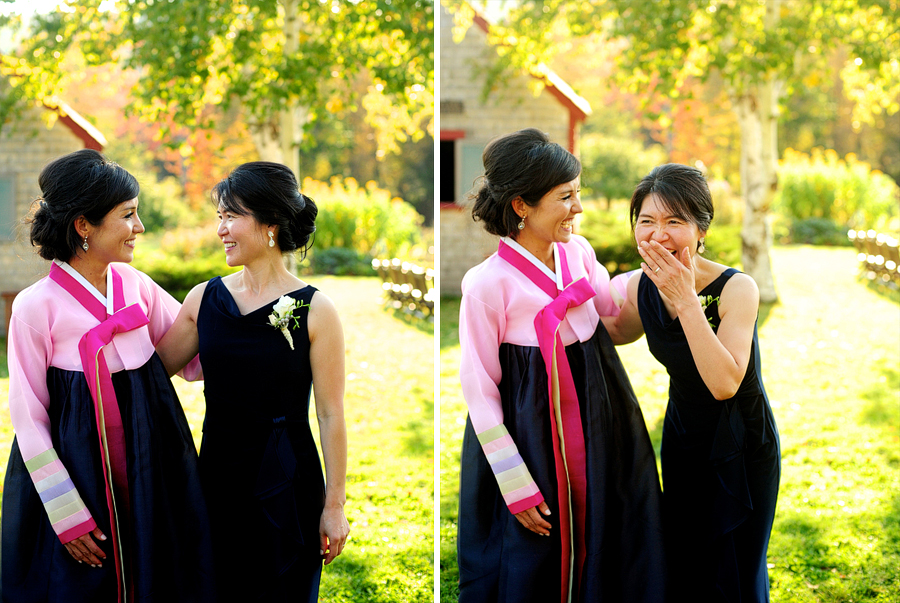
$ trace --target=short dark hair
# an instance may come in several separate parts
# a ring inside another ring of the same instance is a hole
[[[81,251],[82,239],[75,227],[75,220],[82,215],[92,225],[99,225],[106,215],[119,204],[137,197],[140,189],[137,179],[126,170],[97,151],[89,149],[83,149],[63,156],[47,164],[40,173],[39,182],[41,197],[36,200],[37,206],[30,220],[31,227],[30,240],[32,245],[38,247],[38,253],[43,259],[67,261]]]
[[[708,185],[701,171],[693,167],[679,164],[665,164],[656,167],[639,182],[632,196],[630,208],[630,216],[632,231],[635,227],[645,198],[651,194],[655,194],[663,206],[674,215],[686,221],[694,223],[700,231],[707,232],[714,216],[714,209]]]
[[[576,179],[581,174],[581,164],[577,158],[557,143],[551,142],[546,134],[534,128],[527,128],[495,139],[486,146],[482,158],[485,172],[481,188],[473,196],[472,216],[475,221],[482,221],[484,227],[489,233],[500,236],[515,236],[518,231],[516,227],[520,219],[512,207],[512,201],[519,197],[529,206],[535,207],[542,197],[555,187]]]
[[[316,228],[317,206],[313,200],[300,192],[297,180],[290,168],[278,163],[260,161],[241,164],[213,188],[212,201],[217,207],[220,203],[225,210],[240,215],[251,215],[261,224],[273,224],[278,226],[278,244],[283,253],[300,249],[302,259],[313,243],[312,236]]]

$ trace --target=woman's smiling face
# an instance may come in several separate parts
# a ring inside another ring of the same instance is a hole
[[[267,245],[268,239],[265,225],[260,224],[251,214],[239,214],[226,210],[221,203],[217,209],[219,224],[217,232],[225,247],[227,265],[232,267],[244,265],[259,257],[268,249]]]
[[[105,263],[118,262],[130,263],[133,259],[136,239],[136,235],[144,232],[144,228],[137,214],[138,199],[136,198],[117,204],[103,219],[100,225],[92,229],[88,239],[90,257]]]
[[[700,231],[695,223],[682,217],[673,214],[659,198],[653,192],[643,201],[635,226],[635,238],[637,243],[655,241],[659,243],[671,253],[678,254],[687,246],[692,257],[696,253],[699,241],[706,233]]]
[[[568,242],[573,234],[574,220],[575,216],[583,211],[580,199],[580,177],[569,182],[556,186],[541,198],[536,206],[528,206],[522,203],[522,209],[525,214],[525,228],[517,233],[516,241],[527,247],[529,242],[541,247],[558,242]]]

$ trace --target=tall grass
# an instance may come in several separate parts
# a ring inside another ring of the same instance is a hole
[[[334,603],[391,603],[399,601],[421,602],[432,601],[434,588],[433,451],[433,332],[397,320],[382,306],[380,282],[373,278],[310,278],[306,280],[333,299],[340,314],[346,341],[346,385],[345,408],[348,428],[349,450],[346,514],[351,526],[350,539],[342,555],[324,569],[319,601]],[[174,382],[198,447],[205,408],[201,383],[187,383],[176,377]],[[0,484],[4,474],[13,435],[8,412],[8,382],[5,356],[0,356],[0,459]],[[314,409],[309,418],[318,439]]]
[[[900,589],[900,311],[895,296],[882,294],[859,279],[855,253],[848,248],[776,247],[772,253],[773,271],[781,303],[761,308],[759,326],[763,376],[781,434],[783,471],[775,522],[768,557],[772,600],[784,603],[845,602],[885,603],[898,600]],[[459,388],[458,299],[441,301],[441,387],[440,528],[441,602],[456,601],[458,573],[455,557],[459,455],[466,410]],[[650,356],[644,339],[618,349],[641,404],[651,438],[658,453],[669,382],[664,369]]]

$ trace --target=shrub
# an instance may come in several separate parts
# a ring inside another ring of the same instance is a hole
[[[139,261],[137,257],[134,262],[135,267],[149,275],[153,280],[177,299],[182,302],[189,291],[196,285],[209,279],[238,271],[240,268],[227,267],[222,254],[216,256],[198,257],[187,260],[180,260],[174,256],[159,251],[142,254]]]
[[[141,181],[142,185],[140,195],[139,215],[147,232],[161,232],[168,229],[197,224],[197,213],[191,210],[184,196],[182,187],[174,177],[170,177],[148,184],[150,178],[146,177]]]
[[[341,276],[376,276],[376,272],[372,266],[372,256],[360,253],[352,249],[332,247],[324,250],[320,250],[311,256],[311,266],[314,274],[325,274]]]
[[[847,229],[838,225],[832,220],[825,218],[810,218],[802,220],[795,220],[790,227],[788,243],[837,246],[851,246],[852,242],[847,235]]]
[[[328,184],[307,178],[303,180],[302,191],[316,201],[319,211],[316,223],[315,243],[310,255],[335,247],[349,249],[371,257],[401,257],[420,241],[423,218],[411,205],[396,197],[392,198],[389,192],[379,188],[371,181],[361,188],[355,179],[334,177]]]
[[[639,267],[641,261],[634,245],[628,215],[628,204],[621,202],[614,203],[609,210],[602,208],[598,202],[584,202],[584,212],[581,216],[578,227],[579,233],[587,239],[596,253],[598,260],[613,275]]]
[[[834,150],[814,149],[810,156],[787,148],[779,166],[779,188],[773,201],[773,209],[793,222],[816,218],[830,221],[842,229],[855,228],[896,229],[900,189],[890,177],[858,160],[854,154],[849,154],[841,160]],[[810,225],[799,226],[801,232],[809,231]],[[820,221],[818,228],[825,228]]]
[[[646,150],[636,138],[609,137],[597,134],[590,134],[583,136],[580,144],[582,167],[582,185],[586,196],[607,198],[607,207],[611,206],[610,200],[630,198],[634,189],[640,180],[655,166],[665,162],[665,153],[658,144]]]

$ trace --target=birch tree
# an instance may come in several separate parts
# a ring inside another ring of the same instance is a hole
[[[777,120],[780,105],[811,71],[826,69],[825,58],[836,48],[846,49],[848,59],[842,71],[845,94],[854,101],[854,120],[870,124],[875,113],[894,114],[900,107],[900,0],[526,0],[511,7],[502,23],[492,29],[492,36],[505,53],[504,62],[513,67],[527,67],[552,60],[565,36],[603,36],[626,41],[625,49],[618,57],[618,80],[634,91],[651,90],[677,97],[687,77],[704,79],[717,72],[726,84],[730,103],[740,125],[740,183],[745,206],[742,240],[743,269],[757,281],[762,302],[778,300],[769,259],[771,233],[767,219],[771,201],[777,188]],[[463,28],[471,19],[473,6],[456,0],[443,0]]]
[[[387,147],[394,139],[419,138],[432,127],[434,83],[432,0],[72,0],[60,3],[54,12],[36,15],[15,54],[3,56],[2,71],[12,85],[0,103],[3,119],[20,103],[49,96],[65,83],[66,74],[58,63],[76,53],[85,66],[116,62],[141,74],[132,91],[132,110],[151,120],[162,122],[167,115],[179,126],[211,127],[209,107],[239,105],[252,129],[255,144],[262,158],[286,164],[297,173],[298,147],[305,125],[323,114],[361,106],[367,96],[378,99],[400,117],[387,121],[373,109],[371,117]],[[368,93],[362,99],[347,82],[361,73],[370,78]]]

